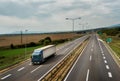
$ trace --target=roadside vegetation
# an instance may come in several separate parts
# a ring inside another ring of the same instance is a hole
[[[100,36],[103,40],[107,42],[106,40],[108,39],[106,38],[111,38],[113,40],[109,43],[108,43],[111,48],[112,48],[114,52],[116,52],[117,55],[120,59],[120,28],[113,28],[109,29],[104,29],[100,31],[98,31],[98,32]]]
[[[30,58],[31,54],[32,53],[34,49],[44,46],[51,44],[57,45],[65,42],[70,41],[79,37],[68,38],[70,39],[65,39],[53,40],[49,37],[45,37],[47,38],[42,39],[39,41],[37,42],[39,43],[31,42],[26,44],[27,50],[26,48],[27,51],[25,55],[25,44],[19,45],[15,45],[11,44],[10,46],[6,48],[7,47],[3,48],[5,47],[0,48],[0,70],[4,69],[5,68],[16,64],[21,62],[22,61],[26,60],[26,59]]]

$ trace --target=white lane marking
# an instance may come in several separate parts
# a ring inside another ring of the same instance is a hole
[[[112,78],[112,73],[110,72],[108,72],[108,77]]]
[[[20,71],[24,69],[26,67],[23,67],[19,69],[16,71]]]
[[[89,68],[87,71],[86,81],[88,81],[89,75]]]
[[[92,60],[92,56],[90,56],[90,62]]]
[[[9,74],[7,75],[0,79],[3,80],[11,76],[13,74]]]
[[[102,53],[103,56],[106,54]]]
[[[110,69],[108,65],[106,65],[106,69]]]
[[[98,40],[99,46],[102,54],[103,52],[103,50],[101,46],[99,41],[102,40],[97,38]]]
[[[40,66],[30,72],[31,73],[35,72],[37,70],[41,67],[43,66],[41,64]]]
[[[101,50],[101,53],[103,53],[103,50]]]
[[[106,59],[105,55],[103,58],[104,59]]]
[[[94,45],[91,46],[94,47]]]
[[[106,59],[105,61],[104,59],[104,63],[107,63]]]
[[[64,51],[66,51],[70,48],[68,48]]]
[[[93,51],[93,49],[90,50]]]
[[[32,65],[32,63],[29,63],[29,65]]]

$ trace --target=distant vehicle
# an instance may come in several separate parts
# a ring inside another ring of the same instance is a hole
[[[56,53],[56,46],[54,45],[49,45],[44,47],[36,49],[35,49],[31,57],[32,64],[38,64],[42,63],[49,57],[53,55],[53,57]]]

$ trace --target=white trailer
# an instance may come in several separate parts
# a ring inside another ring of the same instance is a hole
[[[56,46],[52,45],[49,45],[44,47],[36,49],[35,49],[32,55],[31,60],[33,64],[37,63],[41,63],[45,61],[47,57],[48,58],[50,56],[51,56],[56,54]]]

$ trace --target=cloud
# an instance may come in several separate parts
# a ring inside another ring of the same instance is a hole
[[[77,20],[75,25],[77,30],[79,26],[78,24],[82,21],[87,22],[91,25],[91,29],[93,27],[100,27],[114,24],[119,23],[120,19],[119,15],[120,11],[120,4],[119,6],[120,1],[118,0],[112,1],[114,0],[0,0],[0,30],[6,32],[6,28],[11,28],[11,31],[14,31],[18,29],[26,29],[26,27],[31,30],[35,30],[48,31],[48,30],[45,29],[49,29],[49,31],[57,31],[58,30],[62,31],[67,30],[72,30],[70,29],[71,25],[71,21],[66,21],[65,18],[67,17],[74,18],[78,17],[82,17],[82,19],[81,20]],[[20,25],[25,25],[22,27],[18,26]]]

